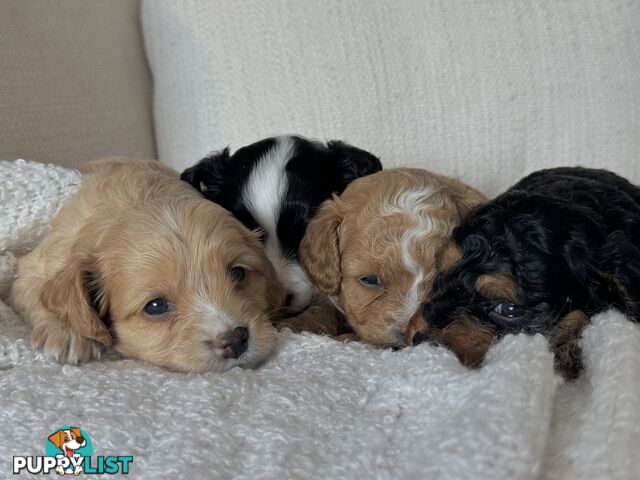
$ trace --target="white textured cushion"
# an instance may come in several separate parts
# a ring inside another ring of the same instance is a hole
[[[155,120],[160,159],[180,170],[212,150],[230,144],[235,148],[268,135],[293,132],[320,138],[342,138],[380,155],[386,166],[415,165],[459,176],[489,193],[496,193],[527,173],[546,166],[578,164],[610,168],[640,183],[640,2],[624,0],[597,1],[571,0],[496,0],[290,1],[143,1],[143,28],[155,85]]]

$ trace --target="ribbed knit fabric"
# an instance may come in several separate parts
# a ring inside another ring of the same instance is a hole
[[[160,160],[179,170],[213,150],[229,144],[235,148],[269,135],[293,132],[324,139],[341,138],[380,155],[386,166],[413,165],[459,176],[490,195],[499,192],[530,171],[553,165],[581,165],[607,167],[640,183],[640,2],[624,0],[540,0],[533,2],[518,0],[354,0],[298,1],[264,0],[206,1],[186,0],[178,2],[152,0],[143,2],[142,20],[146,46],[155,86],[155,121]]]

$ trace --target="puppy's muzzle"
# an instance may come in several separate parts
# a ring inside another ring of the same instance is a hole
[[[223,351],[223,357],[237,359],[247,350],[249,339],[249,330],[245,327],[238,327],[224,335],[223,343],[221,347]]]

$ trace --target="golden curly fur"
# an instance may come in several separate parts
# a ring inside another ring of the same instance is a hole
[[[225,370],[236,365],[251,367],[263,361],[273,350],[275,333],[268,314],[282,306],[284,298],[273,269],[264,253],[257,235],[247,230],[224,209],[202,198],[198,192],[179,179],[177,173],[155,161],[108,159],[87,164],[83,169],[83,185],[67,202],[52,223],[51,229],[36,248],[20,260],[17,280],[12,287],[12,304],[33,325],[32,342],[58,361],[74,363],[99,357],[102,349],[111,345],[125,356],[138,358],[178,371]],[[227,348],[233,331],[239,327],[247,333],[246,350],[235,359]],[[164,314],[149,314],[144,306],[156,298],[165,298],[170,308]],[[241,267],[244,277],[229,275],[232,267]]]
[[[360,339],[376,345],[397,347],[409,344],[420,323],[424,303],[429,300],[436,269],[436,254],[466,213],[475,205],[486,200],[481,193],[457,180],[419,169],[400,168],[383,171],[357,180],[350,185],[341,196],[325,202],[308,228],[300,249],[301,263],[317,287],[330,296]],[[366,284],[366,278],[379,280],[379,284]]]

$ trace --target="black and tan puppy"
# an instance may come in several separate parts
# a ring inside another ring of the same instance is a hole
[[[568,378],[576,377],[582,367],[578,338],[589,317],[608,308],[617,308],[636,321],[640,321],[640,189],[609,171],[580,168],[554,168],[533,173],[493,200],[475,209],[453,233],[453,241],[440,252],[439,273],[431,300],[424,309],[424,325],[414,337],[414,343],[430,341],[447,345],[467,366],[481,365],[488,349],[495,340],[509,333],[541,333],[547,337],[555,354],[556,369]]]

